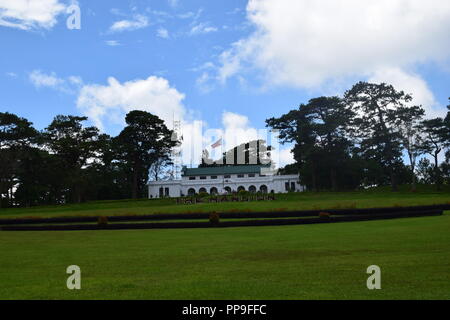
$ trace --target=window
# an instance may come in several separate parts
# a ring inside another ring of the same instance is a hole
[[[168,197],[170,196],[170,193],[169,188],[165,188],[165,196]]]
[[[286,191],[290,191],[289,186],[289,182],[286,182],[285,185],[285,189]]]
[[[202,176],[201,175],[200,180],[205,180],[208,178],[206,176]]]
[[[249,174],[248,177],[255,177],[255,174]]]
[[[189,180],[196,180],[196,177],[189,177]]]
[[[263,174],[259,174],[259,177],[265,177],[267,176]]]
[[[225,175],[224,178],[227,179],[231,178],[231,175]]]
[[[295,182],[291,182],[291,191],[295,191],[296,189]]]
[[[217,179],[219,177],[215,176],[211,176],[211,179]]]
[[[238,174],[237,177],[240,178],[244,178],[244,174]]]

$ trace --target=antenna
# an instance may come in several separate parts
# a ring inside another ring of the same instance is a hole
[[[183,139],[181,121],[177,120],[175,120],[175,114],[173,117],[173,132],[172,141],[177,141],[177,145],[173,148],[172,153],[172,160],[173,164],[172,177],[175,181],[181,179],[182,161],[182,141]]]

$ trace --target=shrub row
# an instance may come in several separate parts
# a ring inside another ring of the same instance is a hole
[[[325,212],[331,215],[361,215],[376,214],[396,212],[424,211],[433,210],[450,210],[450,203],[443,205],[434,205],[424,206],[402,207],[372,208],[360,209],[342,209],[320,210],[292,211],[251,212],[232,212],[220,213],[220,217],[224,219],[230,219],[269,218],[311,217],[318,216],[321,212]],[[156,214],[146,215],[124,216],[110,216],[106,217],[107,221],[114,222],[172,220],[184,220],[209,219],[209,213],[179,213],[177,214]],[[0,225],[44,224],[49,223],[87,223],[98,222],[99,216],[93,217],[65,217],[22,219],[0,219]]]
[[[168,229],[191,228],[228,227],[272,226],[309,224],[361,221],[388,219],[430,216],[435,216],[444,214],[442,210],[428,210],[426,211],[402,211],[387,213],[368,214],[362,215],[361,214],[355,215],[333,217],[329,216],[325,218],[322,216],[315,218],[277,219],[261,220],[253,220],[231,221],[219,222],[219,217],[211,216],[210,222],[170,222],[150,223],[122,224],[118,223],[114,224],[100,223],[96,224],[68,225],[53,225],[31,226],[8,226],[0,227],[0,230],[7,231],[59,231],[82,230],[114,230],[137,229]]]

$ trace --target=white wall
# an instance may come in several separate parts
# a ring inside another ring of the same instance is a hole
[[[180,197],[180,192],[187,197],[188,193],[188,190],[193,188],[198,194],[201,188],[205,188],[209,194],[211,188],[216,187],[219,193],[225,193],[224,187],[230,187],[233,191],[237,191],[238,187],[243,186],[247,192],[250,186],[255,186],[258,192],[261,186],[266,185],[268,192],[274,191],[276,193],[286,193],[285,183],[288,182],[290,187],[291,182],[295,182],[295,191],[299,192],[304,191],[304,187],[298,183],[298,175],[280,176],[252,177],[238,178],[234,174],[232,178],[224,180],[221,176],[217,179],[211,179],[201,180],[197,178],[196,180],[190,180],[186,179],[174,181],[167,181],[149,182],[149,197],[154,198],[159,198],[159,190],[162,186],[165,192],[165,188],[169,188],[169,197]]]

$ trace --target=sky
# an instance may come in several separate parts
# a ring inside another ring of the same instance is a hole
[[[438,0],[213,0],[0,0],[0,112],[11,112],[28,119],[40,130],[46,128],[56,114],[89,116],[89,125],[95,125],[108,134],[117,135],[124,126],[124,115],[131,110],[146,110],[161,117],[171,129],[174,119],[181,121],[184,140],[184,162],[197,162],[203,149],[222,137],[227,148],[260,136],[274,143],[271,133],[264,132],[266,119],[280,116],[312,98],[323,95],[343,95],[356,81],[388,82],[398,89],[413,94],[415,104],[422,104],[429,118],[445,115],[450,91],[450,1]],[[282,165],[293,162],[288,146],[277,146],[280,152],[278,162]]]

